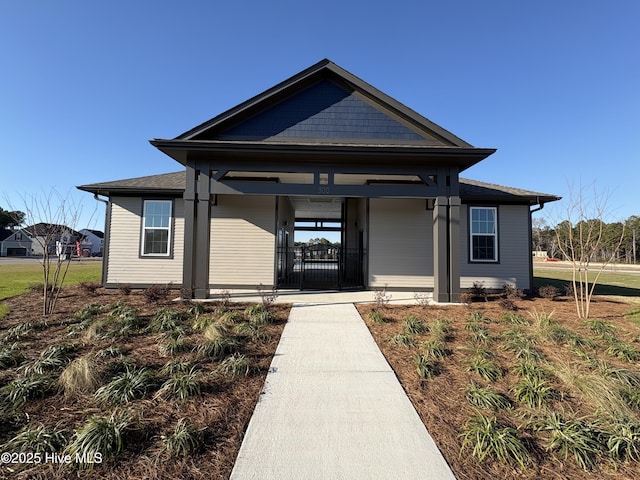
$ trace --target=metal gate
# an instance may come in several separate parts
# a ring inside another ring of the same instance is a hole
[[[279,288],[291,288],[303,290],[308,289],[351,289],[364,287],[364,276],[363,272],[365,253],[362,249],[346,249],[329,245],[319,244],[318,245],[295,247],[278,249],[278,262],[277,267]]]

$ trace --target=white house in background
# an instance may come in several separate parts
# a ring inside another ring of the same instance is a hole
[[[281,288],[381,288],[417,291],[433,290],[437,302],[458,302],[461,289],[470,288],[477,280],[489,288],[502,288],[506,282],[528,290],[532,279],[531,212],[559,198],[553,195],[464,179],[459,174],[492,154],[496,150],[473,146],[326,59],[249,100],[173,139],[156,139],[150,143],[182,165],[180,172],[79,186],[81,190],[108,197],[102,283],[109,288],[124,283],[137,287],[170,282],[183,285],[183,294],[205,299],[219,288],[254,288],[259,284]],[[341,247],[321,264],[315,254],[293,244],[295,231],[339,231]]]
[[[90,256],[102,256],[104,248],[104,233],[100,231],[96,230],[88,229],[83,229],[78,232],[84,237],[81,242],[82,246],[83,256],[88,248]]]
[[[7,229],[0,229],[0,256],[4,257],[7,256],[28,256],[32,254],[32,241],[27,232],[22,229],[13,230]]]

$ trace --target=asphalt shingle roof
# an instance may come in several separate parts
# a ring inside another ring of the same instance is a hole
[[[120,193],[162,193],[177,194],[185,191],[185,171],[170,173],[153,175],[128,179],[83,185],[78,187],[81,190],[104,195]],[[460,195],[463,200],[470,201],[488,200],[493,201],[521,201],[526,200],[533,204],[554,201],[561,198],[554,195],[474,180],[460,178]]]

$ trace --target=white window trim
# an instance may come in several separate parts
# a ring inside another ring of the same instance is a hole
[[[469,256],[470,262],[487,263],[497,263],[499,258],[499,245],[498,238],[499,226],[498,211],[497,207],[471,206],[469,209],[469,220],[468,224],[469,232]],[[492,210],[494,213],[495,231],[493,234],[479,233],[473,233],[473,210]],[[473,245],[473,240],[474,236],[494,237],[494,259],[478,259],[474,258]]]
[[[140,253],[141,257],[171,257],[171,250],[172,246],[171,244],[172,234],[173,212],[173,200],[155,199],[144,199],[143,204],[142,229],[141,234]],[[146,227],[146,211],[148,202],[165,202],[169,203],[169,219],[167,227]],[[146,232],[149,230],[166,230],[168,234],[167,237],[167,249],[166,253],[145,253],[145,246]]]

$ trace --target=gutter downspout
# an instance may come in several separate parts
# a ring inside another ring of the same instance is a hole
[[[537,196],[535,205],[539,205],[539,207],[529,210],[529,217],[528,221],[529,225],[529,257],[530,289],[533,294],[534,288],[533,261],[532,231],[532,214],[543,209],[545,205]]]
[[[95,191],[94,195],[94,199],[105,204],[106,205],[105,212],[104,235],[103,241],[102,264],[101,282],[103,287],[106,285],[107,275],[107,261],[108,255],[109,233],[108,221],[110,217],[110,211],[111,207],[110,200],[105,200],[99,197],[99,193]]]

